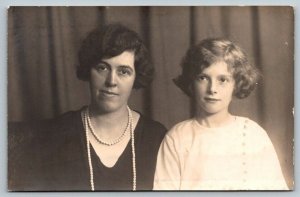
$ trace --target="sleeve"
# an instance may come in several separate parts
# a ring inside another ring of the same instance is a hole
[[[258,127],[260,128],[256,128],[259,130],[260,134],[260,140],[262,145],[260,153],[260,160],[259,164],[261,171],[262,169],[261,173],[264,174],[264,179],[261,184],[264,185],[263,189],[272,190],[287,190],[289,189],[286,183],[277,154],[270,138],[265,130],[259,126]]]
[[[167,135],[166,135],[164,139],[161,144],[158,154],[156,167],[154,181],[154,190],[179,190],[180,188],[180,164],[178,154],[174,141],[174,139]]]
[[[266,141],[264,154],[262,157],[262,158],[266,158],[265,162],[266,164],[265,168],[268,172],[268,174],[270,178],[270,188],[268,189],[275,190],[288,190],[288,187],[284,178],[279,160],[274,147],[271,141],[267,135],[266,137]]]

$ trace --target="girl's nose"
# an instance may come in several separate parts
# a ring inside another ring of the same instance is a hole
[[[211,94],[216,94],[217,92],[217,85],[216,81],[212,80],[211,80],[208,87],[208,93]]]

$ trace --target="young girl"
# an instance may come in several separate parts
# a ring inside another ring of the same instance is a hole
[[[175,84],[193,99],[196,111],[194,118],[176,124],[168,133],[161,144],[158,156],[154,182],[154,189],[159,190],[284,190],[288,189],[274,148],[265,130],[255,122],[247,118],[233,115],[228,111],[229,106],[233,96],[241,99],[248,96],[255,86],[259,75],[257,71],[248,61],[244,52],[236,45],[229,40],[221,39],[206,39],[199,44],[190,48],[182,61],[182,74],[174,80]]]

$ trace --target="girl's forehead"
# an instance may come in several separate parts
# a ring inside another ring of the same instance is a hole
[[[220,61],[216,61],[211,63],[212,64],[209,64],[202,69],[201,73],[212,72],[217,73],[232,74],[232,69],[225,61],[221,60]]]

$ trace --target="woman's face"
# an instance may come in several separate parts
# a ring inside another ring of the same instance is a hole
[[[129,99],[136,75],[135,71],[134,62],[134,52],[129,51],[125,51],[119,55],[110,58],[104,59],[98,64],[91,68],[90,77],[90,85],[92,101],[92,105],[102,112],[112,112],[126,106]]]
[[[208,67],[203,70],[196,78],[194,82],[194,96],[197,106],[201,108],[201,110],[211,115],[221,113],[228,113],[228,109],[230,102],[231,102],[235,84],[234,78],[228,68],[227,64],[223,61],[219,61],[212,64]]]

